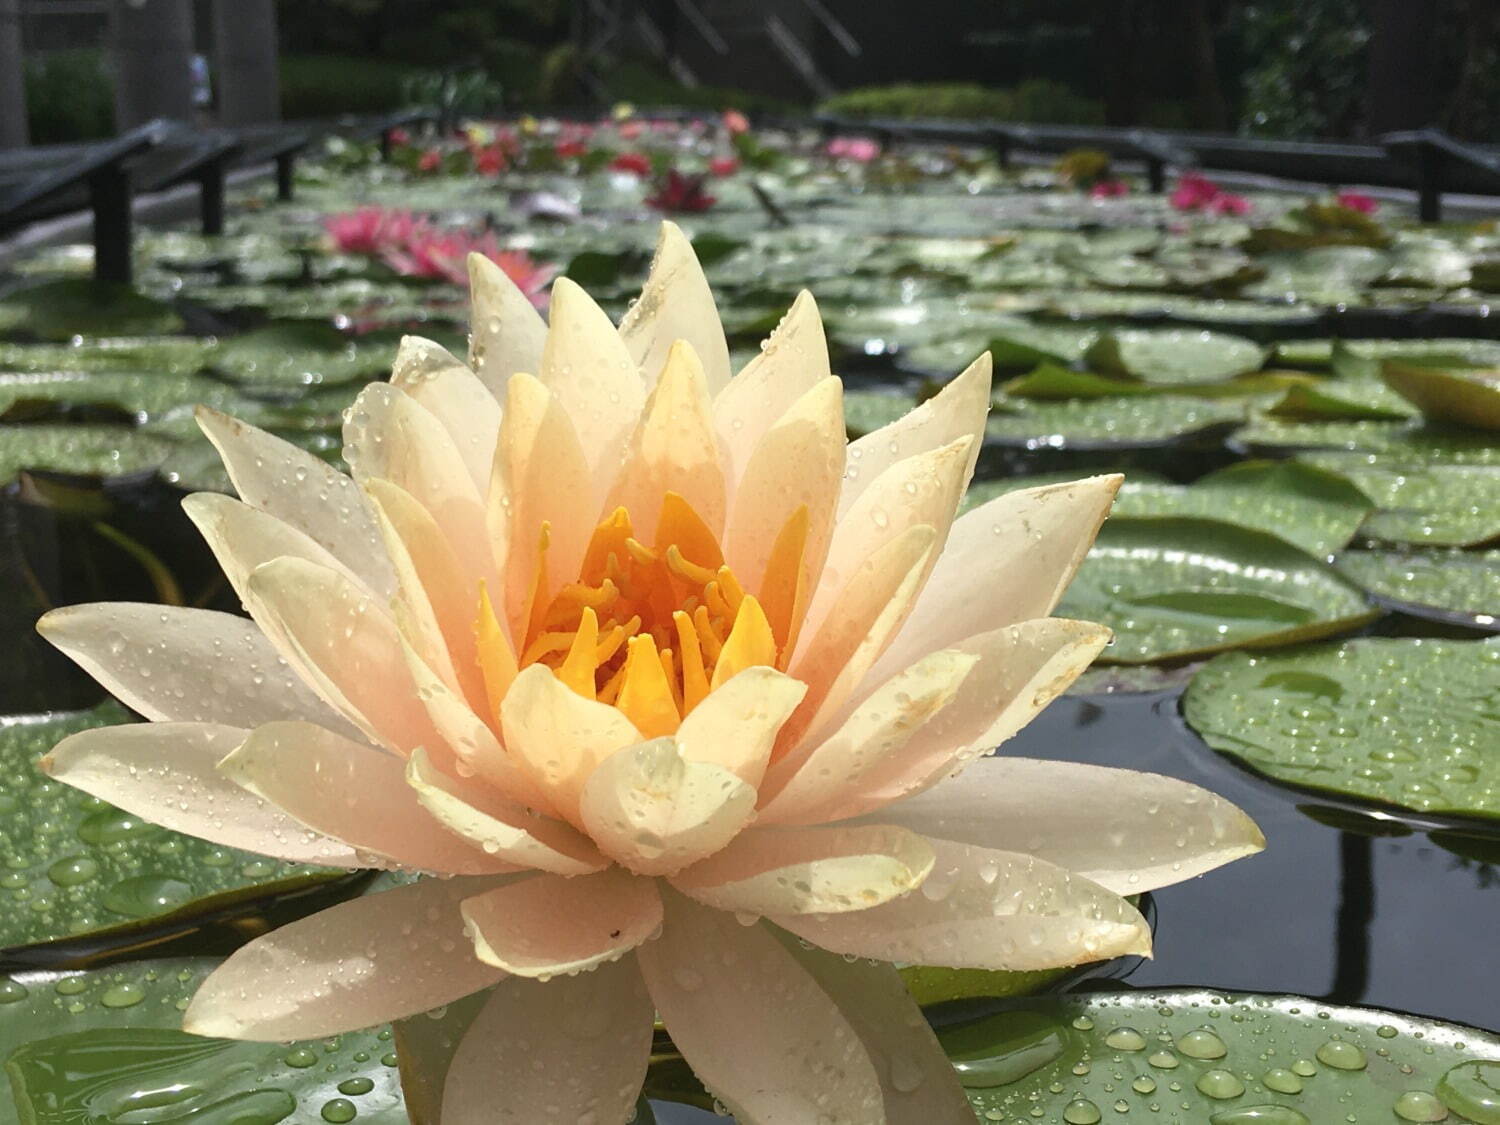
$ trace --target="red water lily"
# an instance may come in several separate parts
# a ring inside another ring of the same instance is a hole
[[[1374,198],[1364,193],[1352,191],[1346,191],[1336,194],[1335,201],[1339,207],[1368,215],[1372,214],[1378,209],[1378,204]]]
[[[645,154],[637,152],[628,152],[617,155],[610,163],[610,168],[614,170],[633,174],[642,177],[648,176],[651,171],[651,164],[649,159]]]
[[[349,212],[328,216],[323,221],[323,225],[336,250],[343,253],[377,255],[388,245],[404,241],[423,222],[409,211],[385,209],[377,206],[368,206]]]
[[[668,171],[664,179],[658,182],[656,192],[645,200],[647,205],[661,212],[699,212],[706,211],[715,204],[717,198],[704,192],[705,175],[686,175],[674,169]]]
[[[1198,173],[1186,173],[1180,177],[1176,187],[1169,198],[1170,206],[1181,211],[1211,211],[1216,214],[1237,216],[1247,214],[1251,209],[1250,201],[1244,196],[1223,190],[1217,183]]]
[[[1129,186],[1124,180],[1102,180],[1093,184],[1089,190],[1090,197],[1096,199],[1123,197],[1129,193]]]
[[[739,158],[728,156],[714,158],[710,161],[709,168],[710,174],[717,177],[723,177],[731,175],[738,171],[740,165]]]

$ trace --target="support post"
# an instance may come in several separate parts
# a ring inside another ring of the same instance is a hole
[[[111,5],[111,37],[115,75],[115,125],[122,132],[156,118],[186,121],[192,120],[192,65],[194,28],[192,0],[115,0]]]
[[[132,215],[129,173],[119,165],[109,165],[96,171],[89,177],[88,184],[93,217],[93,237],[95,252],[94,276],[97,281],[129,284],[132,279]]]
[[[21,0],[0,0],[0,149],[23,147],[28,143],[28,133],[21,26]]]
[[[1166,165],[1164,161],[1155,157],[1147,157],[1147,170],[1149,191],[1153,194],[1162,194],[1165,190],[1165,173]]]
[[[212,13],[214,51],[217,67],[218,120],[222,125],[235,126],[280,121],[276,0],[213,0]]]
[[[200,213],[202,233],[207,236],[221,235],[224,230],[225,165],[221,160],[214,160],[199,173]]]
[[[278,200],[284,202],[292,200],[294,193],[294,166],[296,155],[295,150],[278,153],[275,157],[275,171]]]
[[[1421,144],[1417,153],[1417,167],[1419,202],[1419,218],[1424,222],[1437,222],[1441,221],[1442,199],[1442,167],[1445,157],[1435,145]]]

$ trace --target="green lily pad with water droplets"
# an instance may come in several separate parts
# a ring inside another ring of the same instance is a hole
[[[1500,550],[1482,551],[1444,550],[1416,550],[1412,551],[1352,551],[1341,555],[1335,563],[1341,571],[1372,594],[1381,603],[1406,614],[1463,626],[1500,631]]]
[[[1289,387],[1278,401],[1264,412],[1268,416],[1295,421],[1339,421],[1356,420],[1401,421],[1411,418],[1414,412],[1406,402],[1383,386],[1369,382],[1351,383],[1330,381],[1316,386],[1296,385]]]
[[[1500,370],[1456,367],[1440,363],[1426,363],[1409,360],[1387,360],[1382,365],[1382,374],[1388,386],[1421,410],[1424,415],[1433,420],[1485,431],[1500,431]]]
[[[30,344],[0,343],[0,373],[37,373],[127,371],[189,375],[201,368],[204,355],[214,346],[211,341],[187,336],[93,338],[66,344]]]
[[[1411,458],[1443,463],[1500,465],[1500,444],[1481,432],[1449,427],[1416,425],[1409,421],[1379,420],[1329,421],[1298,421],[1281,419],[1262,414],[1253,418],[1234,435],[1236,444],[1255,450],[1278,454],[1304,451],[1333,450],[1407,456]]]
[[[1219,382],[1257,370],[1265,363],[1266,351],[1246,338],[1204,330],[1177,329],[1113,330],[1101,336],[1088,350],[1084,360],[1097,370],[1156,384],[1177,385]]]
[[[167,831],[46,776],[36,768],[36,761],[68,734],[128,720],[119,705],[108,703],[90,711],[0,718],[0,904],[0,952],[12,957],[55,957],[66,953],[64,942],[86,942],[89,947],[133,944],[146,932],[184,931],[208,916],[244,902],[297,891],[342,877],[343,872],[282,862]]]
[[[97,337],[169,335],[183,330],[183,320],[170,305],[139,293],[128,285],[101,282],[85,278],[66,278],[24,288],[0,299],[0,336],[47,341],[66,341],[76,336]]]
[[[916,404],[911,395],[898,391],[878,391],[844,390],[843,405],[848,434],[851,439],[862,436],[896,421],[912,410]]]
[[[126,426],[116,425],[78,425],[33,423],[16,425],[0,425],[0,483],[8,482],[24,469],[72,475],[111,478],[153,471],[169,457],[179,444],[171,439]]]
[[[1243,420],[1245,406],[1232,400],[1204,400],[1175,395],[1162,395],[1111,399],[1078,399],[1050,402],[1003,399],[987,421],[986,438],[994,443],[1031,449],[1058,448],[1100,451],[1166,447],[1197,439],[1207,439],[1228,434]]]
[[[981,1122],[1158,1122],[1162,1125],[1326,1125],[1354,1118],[1361,1122],[1500,1121],[1500,1036],[1420,1018],[1328,1004],[1300,997],[1223,993],[1197,988],[1039,997],[940,1027],[939,1033]]]
[[[1500,742],[1500,640],[1471,641],[1405,638],[1364,638],[1340,644],[1324,644],[1284,653],[1222,655],[1203,666],[1184,695],[1184,715],[1210,746],[1279,781],[1422,812],[1500,819],[1500,760],[1493,751]]]
[[[1292,462],[1247,461],[1227,467],[1188,485],[1139,483],[1128,478],[1111,509],[1116,516],[1191,516],[1218,520],[1269,533],[1320,557],[1334,553],[1352,538],[1372,504],[1365,495],[1341,476]]]
[[[1367,517],[1360,531],[1364,536],[1387,542],[1439,546],[1477,546],[1500,540],[1500,466],[1429,463],[1413,460],[1355,453],[1329,452],[1304,454],[1299,460],[1347,477],[1375,502],[1377,508]]]
[[[231,413],[247,405],[241,396],[220,382],[199,376],[162,373],[94,372],[0,374],[0,416],[6,421],[24,421],[26,417],[79,407],[109,409],[139,420],[175,413],[190,414],[196,405],[202,404]]]
[[[1155,518],[1121,516],[1108,520],[1057,610],[1058,615],[1103,623],[1115,631],[1114,643],[1101,654],[1100,662],[1131,664],[1171,660],[1241,647],[1274,647],[1355,629],[1378,616],[1359,589],[1330,566],[1281,539],[1259,531],[1212,520],[1180,517]]]
[[[1035,323],[1018,320],[998,330],[988,344],[997,371],[1026,369],[1045,362],[1068,364],[1079,362],[1098,337],[1098,329],[1089,326],[1066,322],[1059,324]]]

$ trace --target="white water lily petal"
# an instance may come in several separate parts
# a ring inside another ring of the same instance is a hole
[[[949,647],[965,636],[1049,615],[1055,607],[1094,540],[1123,478],[1117,474],[1010,492],[961,516],[952,526],[946,546],[906,624],[870,674],[870,684],[882,682],[931,651]]]
[[[634,1118],[637,1095],[644,1079],[652,1046],[654,1011],[636,963],[628,958],[579,975],[545,982],[512,977],[498,984],[463,1037],[449,1067],[441,1101],[442,1125],[537,1125],[539,1106],[562,1124],[625,1125]]]
[[[189,495],[182,500],[183,509],[202,535],[231,585],[242,601],[246,599],[246,583],[251,572],[264,563],[280,557],[299,558],[340,573],[362,588],[367,588],[358,575],[307,535],[270,514],[231,497],[216,493],[203,492]]]
[[[392,369],[391,382],[432,414],[442,424],[468,468],[476,487],[482,494],[488,489],[494,451],[500,423],[500,403],[486,385],[461,361],[436,342],[418,336],[405,336],[401,340]]]
[[[810,591],[827,554],[840,480],[844,469],[845,434],[841,383],[831,376],[812,387],[766,432],[747,459],[736,489],[724,541],[725,560],[751,589],[758,588],[778,533],[798,508],[806,504],[810,519],[801,573]]]
[[[430,879],[348,901],[274,930],[235,951],[201,986],[184,1015],[183,1029],[195,1035],[271,1042],[339,1034],[430,1010],[497,983],[505,974],[477,960],[465,935],[459,902],[496,885],[503,876]]]
[[[941,391],[895,422],[868,433],[850,444],[840,507],[841,520],[883,473],[898,462],[944,446],[964,436],[972,439],[962,479],[966,488],[978,458],[990,405],[992,361],[986,350],[961,374],[946,384]]]
[[[596,483],[602,489],[617,473],[626,443],[642,411],[647,395],[635,360],[621,340],[609,318],[583,289],[566,277],[559,277],[553,284],[549,315],[550,327],[537,376],[571,420]]]
[[[851,959],[809,946],[790,935],[777,934],[786,949],[832,1000],[851,1025],[872,1061],[884,1096],[884,1122],[923,1125],[973,1125],[974,1112],[940,1043],[894,966],[863,959]]]
[[[809,824],[831,821],[829,806],[874,769],[900,753],[923,726],[954,699],[962,683],[979,660],[975,654],[947,651],[931,654],[878,689],[856,707],[835,732],[820,742],[809,741],[795,748],[773,766],[760,787],[761,807],[757,820],[762,824]]]
[[[826,950],[885,961],[1004,970],[1037,970],[1150,952],[1150,930],[1144,919],[1125,899],[1077,875],[1029,855],[932,840],[937,862],[920,889],[908,895],[864,911],[819,915],[791,914],[772,917],[772,921]]]
[[[394,588],[394,576],[382,549],[378,530],[352,480],[320,458],[288,442],[208,407],[198,406],[194,417],[220,455],[233,485],[244,503],[271,515],[314,540],[358,576],[375,593],[387,596]]]
[[[216,724],[159,722],[89,729],[66,738],[38,763],[43,773],[151,822],[224,846],[244,849],[294,862],[346,867],[365,866],[353,847],[307,828],[289,815],[216,772],[216,764],[248,738],[250,731]]]
[[[711,763],[685,760],[670,738],[660,738],[612,754],[592,773],[583,789],[580,811],[583,828],[605,853],[627,868],[641,875],[672,874],[726,846],[745,826],[754,815],[755,791],[727,769]]]
[[[934,862],[934,852],[921,836],[903,829],[878,825],[777,829],[752,829],[742,833],[724,849],[674,876],[673,886],[712,908],[753,916],[839,912],[868,909],[914,890],[928,874]]]
[[[676,1046],[712,1094],[741,1122],[865,1125],[883,1120],[881,1080],[856,1030],[830,996],[765,925],[742,926],[733,916],[695,904],[679,895],[665,895],[666,919],[661,938],[640,947],[636,955],[652,998]]]
[[[640,732],[614,707],[581,697],[556,679],[551,669],[538,663],[523,670],[516,678],[500,707],[505,746],[544,787],[562,816],[582,828],[578,804],[585,784],[598,765],[619,749],[643,741]]]
[[[414,691],[394,621],[372,597],[335,571],[295,558],[279,558],[257,568],[247,583],[247,609],[284,657],[318,694],[374,741],[405,753],[416,747],[441,743]]]
[[[801,290],[789,310],[754,357],[713,400],[713,414],[720,445],[724,451],[731,495],[761,437],[806,393],[831,374],[826,338],[815,300],[809,291]]]
[[[1015,734],[1068,687],[1107,644],[1111,631],[1101,625],[1064,619],[1044,618],[970,637],[954,646],[955,651],[979,657],[954,699],[915,734],[902,753],[887,758],[842,789],[834,803],[825,807],[825,814],[837,820],[868,813],[938,783]]]
[[[760,784],[778,732],[805,695],[806,685],[767,666],[754,666],[739,673],[706,696],[682,722],[673,738],[683,757],[690,761],[710,763],[723,767],[754,788]]]
[[[517,372],[537,372],[548,326],[531,301],[494,261],[479,253],[470,253],[467,260],[470,282],[471,303],[469,365],[498,401],[504,403],[508,380]]]
[[[641,418],[626,447],[623,463],[606,508],[624,507],[630,512],[635,537],[645,543],[655,542],[661,499],[670,491],[682,497],[716,536],[722,533],[726,517],[725,480],[702,367],[690,344],[679,340],[669,349],[661,375],[646,402]]]
[[[1136,894],[1192,878],[1233,860],[1262,851],[1266,840],[1254,822],[1236,806],[1193,784],[1157,774],[1056,761],[989,756],[974,763],[963,775],[882,809],[871,820],[902,825],[924,835],[1006,851],[1023,851],[1072,871],[1119,894]]]
[[[929,526],[936,532],[935,549],[929,570],[941,551],[965,487],[970,455],[977,442],[967,434],[946,445],[900,460],[873,481],[835,526],[832,543],[803,625],[802,647],[812,644],[852,574],[875,552],[913,526]]]
[[[514,882],[463,901],[461,909],[479,959],[517,976],[547,978],[584,971],[617,959],[654,935],[662,925],[662,905],[655,881],[612,868],[595,875],[578,878],[541,875]]]
[[[448,874],[494,874],[518,870],[515,865],[501,860],[445,829],[420,803],[405,779],[406,762],[393,754],[351,741],[305,721],[262,724],[216,767],[221,774],[314,831],[345,842],[359,853],[371,853],[402,867]]]
[[[571,876],[587,874],[603,869],[608,864],[591,842],[565,824],[505,801],[481,784],[468,784],[443,774],[420,749],[413,753],[406,767],[405,779],[424,808],[448,829],[486,852],[516,866]]]
[[[713,295],[689,240],[675,223],[663,221],[656,250],[644,288],[621,322],[619,334],[649,384],[656,379],[674,342],[685,340],[700,357],[707,377],[709,394],[716,394],[730,383],[731,370],[728,349]]]
[[[296,676],[255,624],[245,617],[221,612],[144,603],[110,602],[69,606],[50,611],[37,622],[40,634],[76,662],[125,705],[152,721],[207,722],[245,728],[276,720],[305,719],[357,737],[356,729],[330,708]],[[204,668],[212,668],[213,675],[205,680]]]

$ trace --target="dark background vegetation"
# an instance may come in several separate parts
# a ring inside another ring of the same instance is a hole
[[[615,99],[651,104],[802,110],[821,105],[844,112],[1196,128],[1265,136],[1359,137],[1431,123],[1473,141],[1500,141],[1500,0],[923,0],[823,0],[823,6],[859,46],[852,53],[803,0],[698,0],[731,50],[716,54],[672,0],[601,5],[647,16],[661,33],[665,54],[630,36],[589,37],[588,4],[554,0],[285,0],[279,5],[283,115],[292,118],[391,108],[431,90],[441,74],[467,72],[477,101],[534,109]],[[112,128],[110,87],[99,20],[31,16],[29,22],[28,91],[34,141],[108,135]],[[767,41],[761,24],[769,14],[782,19],[805,42],[820,79],[810,84],[789,70]],[[691,86],[669,77],[668,56],[715,84]]]

